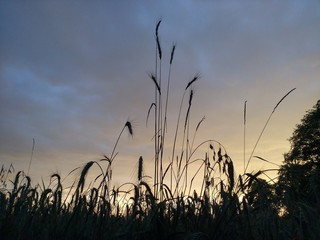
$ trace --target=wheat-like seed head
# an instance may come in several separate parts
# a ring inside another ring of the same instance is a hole
[[[130,121],[127,121],[125,125],[128,129],[130,135],[133,136],[133,130],[132,125]]]
[[[171,52],[170,62],[170,66],[172,63],[174,54],[176,46],[177,45],[173,44]]]
[[[160,95],[161,95],[161,90],[156,78],[153,74],[150,74],[150,76],[156,86],[157,89]]]
[[[156,31],[156,39],[159,56],[160,61],[162,57],[162,52],[161,48],[160,43],[158,32],[159,27],[161,22],[161,20],[159,20],[158,24],[157,22]]]
[[[198,80],[200,76],[199,75],[198,73],[197,75],[195,75],[193,79],[189,82],[188,83],[185,89],[186,90],[196,81]]]
[[[143,160],[142,156],[140,156],[138,166],[138,181],[141,181],[142,180],[143,166]]]

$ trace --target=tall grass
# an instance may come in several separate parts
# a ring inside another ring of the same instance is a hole
[[[194,97],[193,87],[199,79],[198,73],[186,83],[177,115],[177,120],[169,153],[165,152],[167,142],[169,95],[171,80],[171,74],[176,46],[173,44],[170,56],[168,77],[163,81],[162,65],[163,57],[159,31],[161,22],[160,20],[155,28],[156,50],[155,73],[149,75],[154,85],[154,99],[147,114],[147,122],[153,117],[154,162],[153,185],[145,181],[143,155],[138,160],[136,183],[124,183],[118,187],[112,186],[112,167],[117,155],[117,147],[123,133],[127,129],[130,135],[134,134],[131,122],[127,121],[122,128],[111,153],[99,161],[92,161],[70,172],[79,172],[78,177],[71,186],[65,186],[60,174],[51,174],[49,186],[33,185],[29,176],[20,170],[14,177],[14,170],[11,165],[7,170],[3,166],[0,173],[1,186],[0,197],[0,239],[292,239],[288,225],[291,220],[280,217],[273,186],[261,178],[268,170],[249,173],[245,172],[254,153],[254,149],[247,162],[244,154],[244,174],[237,176],[232,160],[223,145],[215,139],[204,140],[198,145],[194,145],[196,133],[206,118],[202,117],[196,126],[191,126],[191,114]],[[99,174],[93,179],[88,179],[88,172],[97,167]],[[273,113],[282,100],[293,90],[292,90],[281,99],[273,110],[259,137],[258,142]],[[202,182],[199,189],[193,188],[196,180]],[[245,104],[244,119],[244,130],[246,122],[246,106]],[[168,162],[163,161],[166,155],[171,156]],[[10,175],[14,179],[9,183]],[[307,216],[302,216],[307,219],[314,219]]]

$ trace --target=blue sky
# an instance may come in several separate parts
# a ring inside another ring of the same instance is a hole
[[[153,100],[154,86],[148,74],[155,71],[155,43],[154,30],[157,22],[161,17],[160,39],[163,50],[163,76],[167,76],[171,46],[174,41],[177,46],[173,65],[170,104],[168,112],[169,120],[169,136],[174,132],[178,109],[184,88],[194,75],[199,73],[201,78],[195,85],[195,96],[191,119],[195,125],[202,117],[207,116],[197,136],[199,142],[208,139],[216,139],[226,147],[240,174],[243,167],[243,104],[247,99],[247,154],[248,156],[263,126],[276,103],[292,88],[297,88],[281,104],[272,118],[255,154],[280,164],[290,146],[287,140],[295,127],[308,109],[312,107],[320,97],[320,1],[314,1],[200,1],[89,1],[1,1],[0,6],[0,132],[0,162],[8,167],[12,163],[17,170],[27,170],[34,137],[36,144],[30,173],[37,181],[41,176],[45,178],[57,171],[63,175],[91,160],[99,160],[105,154],[110,154],[123,124],[129,119],[134,123],[135,134],[134,138],[124,135],[118,146],[119,155],[114,167],[115,182],[130,181],[134,174],[139,156],[144,156],[147,176],[152,174],[152,129],[145,124],[148,109]],[[254,160],[249,170],[267,169],[274,166]],[[165,158],[169,159],[171,151]]]

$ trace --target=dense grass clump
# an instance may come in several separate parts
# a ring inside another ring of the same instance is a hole
[[[39,186],[32,187],[30,178],[22,172],[17,173],[13,182],[13,187],[12,191],[2,190],[1,195],[0,215],[1,237],[8,239],[184,239],[188,236],[196,234],[216,239],[232,239],[236,236],[244,239],[250,236],[258,237],[276,233],[269,228],[277,230],[277,213],[268,203],[268,199],[255,200],[253,196],[254,205],[244,198],[240,202],[239,195],[252,184],[254,176],[250,176],[238,186],[234,184],[232,161],[227,155],[217,155],[216,163],[220,162],[221,171],[227,175],[225,181],[219,180],[216,184],[210,171],[214,171],[209,164],[210,159],[204,159],[206,171],[202,193],[198,194],[195,190],[191,195],[175,194],[165,184],[162,188],[163,194],[161,201],[156,198],[151,186],[142,180],[137,184],[129,184],[132,186],[126,192],[113,188],[106,194],[106,184],[84,190],[85,174],[94,163],[90,162],[83,167],[80,178],[74,186],[72,195],[68,197],[69,201],[62,196],[64,191],[59,175],[55,174],[51,175],[51,185],[43,189]],[[255,221],[262,216],[265,222]],[[265,201],[262,209],[259,201]]]
[[[194,145],[196,133],[205,119],[204,116],[193,129],[190,120],[194,94],[193,87],[199,78],[198,74],[186,83],[177,117],[177,121],[170,149],[170,161],[164,161],[164,150],[167,143],[166,135],[168,130],[167,117],[171,79],[171,71],[176,47],[173,45],[170,56],[168,78],[163,82],[162,65],[163,57],[159,34],[160,20],[155,30],[156,46],[156,71],[149,76],[154,84],[154,100],[151,104],[147,116],[147,124],[153,117],[154,163],[152,182],[147,181],[144,169],[144,160],[142,156],[138,160],[137,181],[133,183],[124,183],[119,187],[112,186],[112,167],[117,155],[117,145],[125,129],[133,136],[133,129],[130,121],[126,122],[121,130],[111,154],[98,161],[90,161],[81,168],[78,179],[73,182],[72,186],[65,187],[60,174],[52,174],[49,185],[34,185],[28,175],[21,171],[15,174],[12,165],[6,170],[3,166],[0,173],[0,239],[149,239],[303,239],[308,233],[302,224],[313,221],[312,209],[307,205],[300,204],[312,212],[298,220],[284,213],[275,192],[275,188],[271,181],[264,180],[260,177],[269,171],[246,172],[254,151],[254,149],[248,161],[244,161],[244,174],[237,175],[231,158],[222,144],[214,139],[205,140],[198,145]],[[92,168],[97,168],[99,173],[94,179],[88,179],[88,174]],[[270,118],[279,104],[292,90],[281,99],[273,110],[259,137],[258,142]],[[195,189],[194,184],[197,179],[202,183],[200,188]],[[292,228],[292,223],[296,227],[301,231]],[[297,225],[300,220],[301,226]]]

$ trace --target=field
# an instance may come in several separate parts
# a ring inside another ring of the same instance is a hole
[[[269,170],[253,172],[245,172],[254,154],[255,148],[246,162],[244,173],[236,176],[233,162],[222,143],[211,139],[205,140],[195,147],[194,143],[197,131],[204,119],[200,120],[193,133],[190,126],[190,116],[194,92],[192,88],[200,76],[196,75],[186,85],[178,114],[178,119],[174,135],[173,144],[170,148],[171,162],[165,165],[163,159],[167,133],[167,111],[171,78],[171,68],[174,57],[175,45],[171,51],[168,77],[165,82],[161,77],[162,51],[158,35],[160,20],[156,27],[156,66],[155,73],[150,75],[150,81],[154,81],[154,102],[150,104],[147,120],[153,119],[154,133],[154,165],[152,181],[144,175],[144,158],[140,156],[137,170],[137,180],[132,183],[124,183],[119,187],[112,186],[112,169],[114,161],[117,161],[118,142],[125,131],[132,135],[134,130],[130,121],[125,122],[115,143],[112,153],[99,161],[90,161],[82,167],[77,180],[70,186],[64,186],[61,175],[52,174],[49,185],[32,183],[32,179],[23,171],[14,172],[13,166],[6,169],[3,165],[0,174],[0,239],[316,239],[319,235],[317,228],[319,224],[319,198],[315,204],[298,199],[293,195],[284,199],[276,182],[265,177]],[[291,89],[276,105],[270,115],[256,143],[258,144],[269,121],[277,107],[294,89]],[[88,179],[88,174],[93,167],[99,169],[99,174],[93,179]],[[193,185],[196,179],[203,183],[197,191],[193,191]],[[297,206],[297,211],[292,211],[292,205]],[[244,129],[246,115],[244,108]],[[194,157],[200,153],[202,157]]]

